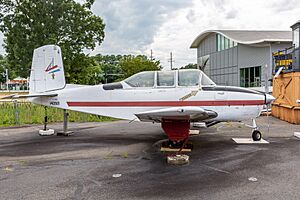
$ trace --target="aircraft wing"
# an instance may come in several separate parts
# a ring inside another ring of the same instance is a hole
[[[217,117],[217,113],[213,111],[209,110],[206,110],[200,107],[190,106],[185,106],[183,107],[173,107],[148,111],[135,114],[138,118],[140,121],[157,122],[162,122],[162,120],[182,120],[197,121],[201,121]]]
[[[22,95],[14,94],[6,96],[5,96],[1,98],[0,99],[12,99],[25,98],[40,97],[53,97],[59,95],[55,93],[46,93],[44,94],[34,94]]]

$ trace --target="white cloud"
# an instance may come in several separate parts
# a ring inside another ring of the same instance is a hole
[[[160,26],[166,21],[178,10],[190,5],[191,3],[179,0],[175,1],[169,0],[146,0],[142,1],[130,0],[119,0],[117,1],[103,0],[101,1],[97,1],[93,6],[94,13],[97,14],[103,18],[106,25],[106,35],[103,44],[96,50],[105,53],[120,53],[124,54],[133,53],[143,53],[146,49],[147,45],[151,44]]]
[[[273,30],[290,30],[290,26],[294,23],[299,20],[300,2],[298,1],[294,1],[289,4],[290,9],[286,10],[281,10],[279,15],[279,9],[284,6],[285,1],[275,4],[271,1],[251,0],[253,1],[227,0],[204,0],[202,1],[194,0],[194,4],[188,8],[182,9],[178,12],[174,18],[169,18],[160,28],[158,32],[154,37],[154,41],[148,48],[152,48],[162,62],[164,66],[169,66],[167,59],[170,51],[174,51],[175,66],[178,67],[182,66],[191,62],[196,63],[196,50],[188,49],[194,39],[202,32],[206,30],[217,29],[240,29]]]

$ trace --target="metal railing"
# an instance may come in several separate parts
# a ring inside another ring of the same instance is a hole
[[[293,56],[294,49],[295,49],[293,45],[292,47],[286,48],[283,50],[278,50],[277,52],[273,52],[272,54],[273,66],[273,73],[275,74],[279,69],[279,68],[283,67],[283,71],[288,71],[292,70]]]

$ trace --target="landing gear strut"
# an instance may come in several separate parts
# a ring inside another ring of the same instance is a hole
[[[162,146],[164,147],[176,149],[179,149],[179,153],[182,149],[186,148],[190,149],[192,148],[192,144],[190,143],[188,143],[189,132],[190,126],[190,122],[186,120],[164,120],[162,123],[162,127],[169,139],[168,141],[163,143]]]
[[[191,151],[191,144],[188,144],[188,139],[190,126],[190,122],[187,120],[163,120],[161,124],[163,129],[167,135],[169,139],[168,141],[162,144],[162,148],[160,149],[164,148],[169,149],[166,151],[176,151],[176,153],[167,155],[167,163],[170,164],[179,165],[188,164],[189,162],[189,156],[181,153],[184,151]]]

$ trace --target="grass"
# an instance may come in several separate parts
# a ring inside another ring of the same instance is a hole
[[[0,127],[1,127],[30,124],[42,124],[44,120],[44,115],[45,111],[43,106],[32,104],[28,102],[18,102],[16,109],[12,102],[0,102]],[[117,119],[107,117],[99,116],[95,115],[82,113],[74,111],[69,111],[69,122],[97,122],[112,121]],[[55,122],[63,122],[63,110],[51,107],[47,107],[48,119],[48,123]],[[19,123],[17,123],[16,116],[16,110],[19,116]]]

